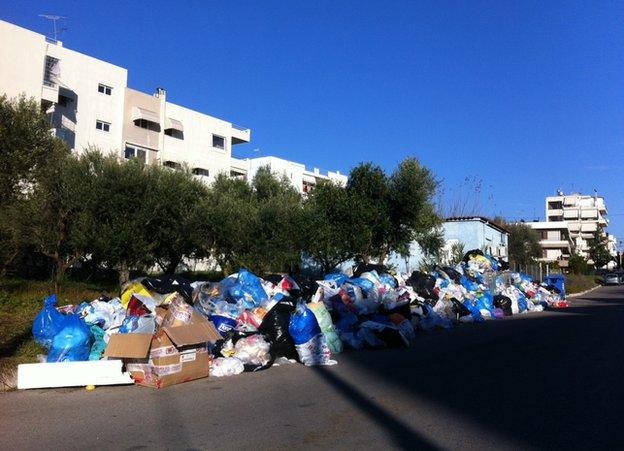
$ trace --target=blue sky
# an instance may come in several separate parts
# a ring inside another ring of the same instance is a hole
[[[481,206],[483,214],[530,219],[543,216],[544,198],[558,188],[605,194],[611,217],[610,231],[624,239],[624,201],[620,185],[624,139],[624,3],[600,1],[429,1],[195,1],[105,2],[0,0],[0,18],[46,34],[52,25],[37,15],[43,12],[69,16],[62,39],[66,46],[128,68],[130,87],[149,92],[162,85],[172,101],[252,128],[252,143],[235,147],[236,156],[276,155],[325,169],[347,171],[360,161],[372,161],[391,171],[401,159],[412,154],[433,170],[442,183],[446,205],[461,199]],[[480,195],[473,194],[480,180]]]

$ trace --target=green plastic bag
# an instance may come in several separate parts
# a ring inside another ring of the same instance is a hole
[[[315,316],[332,354],[339,353],[343,351],[343,345],[334,327],[330,314],[322,302],[314,303],[308,303],[308,308],[312,311]]]

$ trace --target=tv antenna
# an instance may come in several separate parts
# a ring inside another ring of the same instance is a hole
[[[63,19],[67,19],[67,17],[58,15],[44,14],[39,14],[39,17],[52,21],[53,25],[54,41],[58,41],[58,38],[62,32],[67,30],[67,28],[63,27],[59,29],[57,27],[57,21]]]

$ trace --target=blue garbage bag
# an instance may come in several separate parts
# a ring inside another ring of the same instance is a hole
[[[57,298],[55,294],[47,296],[44,300],[44,308],[38,313],[33,322],[32,329],[32,333],[36,341],[45,347],[49,349],[52,343],[54,336],[63,328],[63,324],[66,316],[62,314],[56,309]]]
[[[91,332],[93,336],[93,343],[90,350],[89,359],[87,360],[100,360],[103,353],[107,345],[104,339],[104,330],[97,325],[94,324],[89,326]]]
[[[47,357],[47,362],[78,361],[84,361],[89,360],[93,338],[91,331],[83,319],[75,314],[69,314],[65,316],[62,329],[54,336],[49,353]]]
[[[295,344],[297,345],[306,343],[316,336],[322,333],[317,320],[314,314],[306,305],[302,300],[297,305],[295,312],[291,316],[289,324],[289,332]]]
[[[336,273],[332,273],[325,275],[324,280],[333,280],[335,281],[337,286],[342,286],[349,278],[348,276],[342,273],[338,272]]]
[[[490,316],[494,319],[495,317],[494,313],[494,308],[493,297],[490,292],[486,291],[480,296],[476,298],[476,305],[479,310],[486,310],[490,312]]]
[[[349,283],[358,286],[362,289],[363,292],[367,293],[371,290],[374,289],[375,285],[373,282],[367,279],[357,277],[359,278],[355,278],[349,279]]]
[[[470,292],[474,292],[478,291],[479,287],[479,285],[478,284],[462,275],[460,278],[460,282],[463,287]]]
[[[268,296],[262,285],[261,279],[257,276],[251,272],[243,268],[239,271],[238,276],[238,281],[242,286],[245,293],[250,295],[252,299],[254,306],[258,306],[264,301],[268,301]]]
[[[382,283],[390,285],[393,289],[397,287],[397,282],[395,278],[391,275],[386,273],[383,273],[379,275],[379,279],[380,279]]]
[[[219,315],[211,315],[209,318],[213,323],[215,327],[220,333],[224,334],[234,329],[237,325],[237,320],[227,316]]]
[[[473,318],[474,322],[480,323],[485,321],[483,317],[480,312],[479,307],[469,299],[464,299],[463,304],[470,311],[471,315]]]
[[[528,304],[527,298],[523,295],[519,295],[518,300],[518,307],[520,312],[526,311],[528,308]]]

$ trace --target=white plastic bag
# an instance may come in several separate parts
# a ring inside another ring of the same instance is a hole
[[[209,373],[210,377],[220,377],[236,375],[242,373],[244,370],[244,365],[238,358],[234,357],[221,357],[214,359],[211,363]]]

